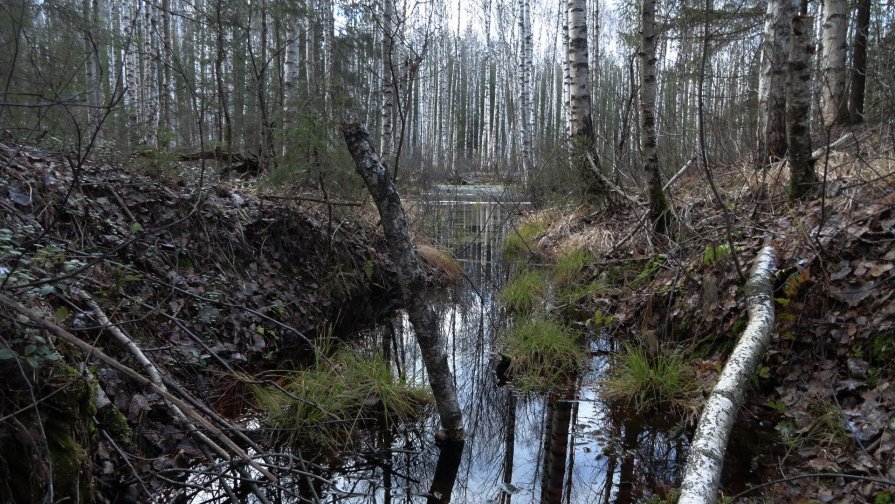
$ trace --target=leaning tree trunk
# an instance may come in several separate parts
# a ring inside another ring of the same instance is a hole
[[[863,121],[867,63],[867,47],[871,4],[871,0],[859,0],[856,18],[856,31],[853,45],[852,68],[852,74],[848,107],[849,119],[850,123],[859,123]]]
[[[759,152],[762,157],[761,168],[765,167],[768,162],[784,158],[787,149],[785,121],[785,93],[786,69],[790,40],[790,22],[792,10],[791,0],[768,0],[761,52],[761,72],[759,78],[759,121],[758,128]]]
[[[657,81],[656,76],[656,41],[655,22],[656,0],[643,0],[641,11],[641,45],[639,53],[641,90],[640,95],[641,117],[641,143],[644,173],[647,179],[647,190],[649,198],[649,218],[656,231],[663,234],[669,230],[671,213],[668,208],[668,201],[665,195],[658,161],[655,106]]]
[[[772,295],[773,277],[776,269],[774,248],[765,246],[759,253],[753,266],[746,288],[749,323],[730,357],[705,405],[688,455],[678,504],[709,504],[715,502],[728,439],[748,387],[759,363],[767,351],[774,323],[774,303]]]
[[[789,192],[791,200],[796,200],[806,195],[813,187],[817,180],[814,168],[814,160],[811,154],[810,119],[810,86],[811,76],[810,57],[814,49],[811,39],[813,17],[796,15],[792,19],[792,43],[789,57],[787,79],[786,114],[787,118],[786,131],[789,148],[790,176]]]
[[[822,116],[825,127],[841,122],[843,114],[843,102],[845,94],[846,62],[847,13],[845,0],[824,0],[823,46],[821,62],[822,72],[821,92],[822,110]]]
[[[345,140],[356,166],[356,171],[361,175],[377,206],[388,245],[391,260],[397,265],[398,275],[408,316],[413,326],[436,403],[442,426],[449,440],[464,440],[464,431],[462,417],[451,372],[449,368],[444,345],[441,339],[436,314],[430,303],[425,282],[425,276],[421,268],[410,238],[405,215],[399,196],[389,177],[388,171],[380,162],[370,142],[367,130],[358,123],[344,123],[341,127]]]

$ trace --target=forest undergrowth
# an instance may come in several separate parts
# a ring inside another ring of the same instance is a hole
[[[317,350],[338,348],[331,338],[352,339],[401,305],[400,290],[381,233],[367,213],[319,202],[325,195],[302,198],[263,198],[236,184],[214,182],[202,187],[146,175],[142,169],[121,168],[138,159],[84,163],[32,146],[0,144],[0,287],[2,344],[0,348],[0,421],[0,502],[38,502],[48,494],[87,502],[136,502],[183,486],[183,469],[205,459],[209,473],[239,471],[240,465],[216,465],[232,456],[252,466],[241,449],[263,454],[244,425],[237,431],[233,423],[250,405],[252,390],[280,385],[264,377],[289,375],[329,356]],[[457,274],[448,258],[431,246],[424,266],[430,280],[437,283]],[[296,477],[295,457],[264,467],[279,477]]]
[[[895,396],[892,361],[895,356],[895,211],[895,153],[891,125],[854,129],[852,140],[818,157],[815,167],[824,190],[801,202],[789,204],[786,184],[788,169],[782,162],[766,172],[755,171],[750,161],[711,169],[723,199],[720,203],[709,190],[705,173],[695,168],[668,190],[676,222],[672,238],[654,235],[643,224],[645,208],[625,203],[587,205],[568,210],[546,209],[525,218],[529,222],[553,222],[545,231],[527,238],[535,254],[558,257],[583,250],[597,258],[585,267],[577,283],[596,287],[576,302],[593,316],[588,324],[598,324],[616,339],[635,342],[661,355],[685,353],[702,381],[710,387],[747,323],[743,278],[762,244],[774,245],[780,259],[774,294],[777,316],[770,351],[760,368],[734,431],[732,443],[745,443],[756,457],[738,470],[756,474],[758,482],[773,483],[739,493],[737,502],[804,502],[805,495],[822,502],[891,502],[895,475]],[[738,461],[727,460],[721,488],[732,481]],[[732,233],[728,235],[725,212],[733,219]]]

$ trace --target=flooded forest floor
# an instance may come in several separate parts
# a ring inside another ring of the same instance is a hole
[[[402,322],[393,316],[401,304],[397,281],[371,207],[320,203],[321,195],[293,199],[265,198],[231,184],[214,183],[204,188],[121,169],[121,161],[83,164],[30,146],[0,145],[0,294],[2,298],[0,364],[0,502],[32,502],[53,494],[86,502],[140,502],[206,475],[196,492],[226,470],[279,470],[280,481],[295,480],[300,495],[318,497],[319,480],[346,478],[323,467],[334,460],[304,460],[301,450],[267,455],[264,464],[250,467],[234,453],[252,452],[262,440],[256,424],[242,421],[245,410],[258,406],[258,386],[285,388],[284,371],[330,366],[324,382],[346,371],[331,359],[339,340],[378,340],[371,326],[400,334]],[[762,244],[773,244],[780,260],[775,286],[777,318],[770,351],[759,370],[734,431],[722,481],[723,494],[740,502],[892,502],[895,473],[895,367],[895,202],[892,130],[865,127],[849,142],[817,159],[825,194],[797,204],[787,203],[787,171],[781,165],[762,173],[741,165],[712,168],[724,202],[716,201],[697,167],[668,189],[676,220],[674,239],[653,235],[642,224],[646,209],[625,199],[545,209],[502,208],[503,250],[516,255],[513,268],[489,272],[508,277],[531,264],[561,264],[574,255],[574,269],[559,273],[570,287],[552,306],[602,341],[590,350],[610,366],[624,344],[682,356],[696,375],[697,396],[706,395],[746,322],[743,278]],[[627,468],[609,470],[604,492],[580,500],[570,491],[557,502],[671,501],[685,454],[677,450],[660,478],[637,439],[621,439],[650,429],[621,430],[593,438],[616,438],[594,457],[630,451]],[[441,231],[426,222],[422,206],[409,211],[432,287],[485,274],[455,271],[441,253]],[[137,382],[124,370],[93,359],[61,337],[58,329],[73,335],[140,374],[152,375],[141,354],[162,370],[159,384]],[[699,413],[696,402],[674,412],[669,442],[683,447]],[[197,428],[220,442],[228,434],[238,446],[215,455],[189,431]],[[222,484],[224,497],[248,498],[258,491],[245,478]],[[463,371],[457,379],[475,389],[494,377]],[[495,410],[502,394],[461,397]],[[508,480],[500,490],[501,502],[525,502]],[[486,315],[454,314],[443,320],[485,325]],[[566,421],[587,436],[584,407]],[[480,309],[507,296],[475,292]],[[177,416],[160,387],[185,399]],[[508,394],[513,425],[537,421],[516,415],[515,395]],[[512,459],[513,439],[488,449]],[[389,464],[377,463],[380,480],[396,478]],[[472,358],[487,367],[488,349],[482,343]],[[397,443],[389,435],[371,444],[392,450]],[[415,446],[408,440],[394,457],[409,457]],[[582,391],[575,401],[605,401]],[[383,392],[372,406],[385,411]],[[492,422],[476,413],[467,422]],[[382,353],[404,351],[384,344]],[[409,357],[401,374],[411,375]]]

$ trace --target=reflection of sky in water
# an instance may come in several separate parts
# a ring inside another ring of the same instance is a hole
[[[441,198],[425,207],[425,215],[430,222],[428,230],[436,243],[450,247],[464,267],[466,279],[444,299],[436,303],[449,351],[449,358],[457,380],[459,399],[464,412],[468,438],[453,495],[453,502],[497,502],[503,485],[508,393],[507,388],[498,388],[490,361],[502,319],[498,293],[509,277],[511,266],[501,262],[502,237],[509,225],[508,221],[519,209],[519,203],[496,204],[474,200],[475,193],[471,192],[463,202],[463,195],[453,201]],[[589,500],[588,493],[595,492],[598,497],[607,468],[601,437],[606,414],[592,387],[585,387],[579,397],[576,422],[572,429],[572,502]],[[514,501],[523,502],[539,501],[544,429],[544,397],[534,395],[517,401],[512,487]],[[408,374],[425,384],[421,360],[405,315],[402,324]],[[595,372],[589,372],[583,379],[586,383],[595,381]],[[431,479],[431,467],[424,477]],[[421,489],[428,483],[420,481]]]
[[[492,364],[493,344],[504,318],[497,295],[508,279],[513,266],[501,261],[502,238],[513,215],[518,214],[522,203],[490,203],[503,194],[493,185],[484,189],[466,188],[460,193],[430,195],[430,201],[415,203],[427,220],[427,231],[435,243],[451,248],[463,266],[465,278],[458,286],[436,296],[434,303],[447,342],[449,361],[455,375],[468,436],[452,497],[454,503],[499,502],[504,478],[508,392],[507,387],[498,387]],[[433,432],[439,427],[435,414],[421,425],[402,428],[390,440],[377,439],[375,446],[354,459],[345,458],[347,469],[329,475],[335,489],[323,490],[323,501],[367,503],[402,502],[425,502],[440,450],[433,443]],[[617,489],[625,469],[624,457],[612,458],[609,453],[621,454],[621,430],[595,392],[606,365],[604,356],[593,359],[587,372],[581,377],[581,387],[573,403],[564,489],[564,502],[606,502],[607,473],[612,473],[610,501],[624,502]],[[540,502],[545,428],[545,397],[533,395],[517,398],[512,478],[512,502]],[[629,447],[628,469],[637,468],[629,477],[661,484],[677,470],[675,463],[681,449],[680,442],[667,439],[661,432],[638,432],[640,447]],[[428,387],[420,354],[405,313],[393,321],[398,341],[398,356],[407,379]],[[392,467],[390,485],[383,467]]]

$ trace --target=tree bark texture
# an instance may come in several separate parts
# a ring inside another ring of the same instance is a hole
[[[789,149],[790,175],[790,199],[794,200],[802,197],[808,193],[817,181],[811,151],[810,123],[811,75],[810,57],[813,52],[812,33],[813,17],[796,15],[792,19],[792,43],[789,56],[787,79],[786,111],[787,119],[786,130]]]
[[[656,72],[656,37],[655,22],[656,0],[642,0],[641,11],[641,32],[639,56],[640,70],[641,142],[644,174],[647,180],[647,189],[649,200],[649,218],[656,231],[663,234],[669,229],[670,213],[668,209],[668,201],[664,193],[658,158],[655,108],[657,83]]]
[[[570,105],[571,127],[570,135],[574,138],[580,137],[593,138],[593,127],[591,105],[588,82],[588,56],[586,13],[586,0],[568,0],[567,6],[568,20],[568,55],[570,78]]]
[[[821,93],[822,111],[822,116],[825,127],[842,121],[843,101],[845,96],[847,13],[846,0],[824,0],[823,48],[821,61],[822,71]]]
[[[370,142],[367,130],[358,123],[344,123],[341,127],[349,151],[355,163],[356,169],[363,179],[378,209],[392,261],[396,264],[406,310],[413,326],[436,403],[442,426],[449,440],[464,440],[464,430],[462,417],[451,372],[448,365],[447,355],[441,338],[436,314],[431,305],[425,282],[425,277],[410,238],[405,215],[399,196],[389,177],[388,171],[380,162]]]
[[[591,176],[586,155],[592,152],[594,145],[594,133],[591,103],[588,81],[589,74],[586,0],[568,0],[566,12],[568,23],[567,28],[568,38],[567,55],[569,78],[569,121],[571,149],[571,166],[582,175],[588,186],[588,192],[597,192],[600,184]],[[594,155],[595,162],[599,167],[599,159]]]
[[[787,149],[785,119],[785,91],[787,60],[789,52],[792,8],[791,0],[768,0],[761,50],[761,72],[759,78],[759,121],[758,128],[759,152],[762,157],[762,165],[781,159],[785,156]]]
[[[867,51],[868,33],[870,25],[871,0],[859,0],[857,8],[856,21],[856,31],[853,45],[852,72],[848,110],[850,123],[859,123],[863,121],[867,65]]]
[[[380,148],[381,162],[388,163],[392,154],[393,142],[394,90],[394,69],[392,60],[394,51],[395,22],[394,17],[396,13],[394,4],[394,0],[383,0],[382,5],[382,41],[381,52],[382,64],[381,68],[382,76],[382,90]]]
[[[747,303],[749,314],[749,323],[733,351],[705,405],[687,457],[679,504],[710,504],[715,502],[728,439],[738,412],[744,401],[745,393],[759,363],[767,351],[774,323],[773,276],[776,270],[775,253],[773,247],[764,247],[758,253],[746,286]]]
[[[534,123],[533,118],[534,109],[532,96],[533,70],[533,39],[530,15],[530,0],[519,0],[520,58],[520,100],[521,112],[520,116],[523,178],[523,182],[527,185],[528,176],[533,164],[532,140]]]

